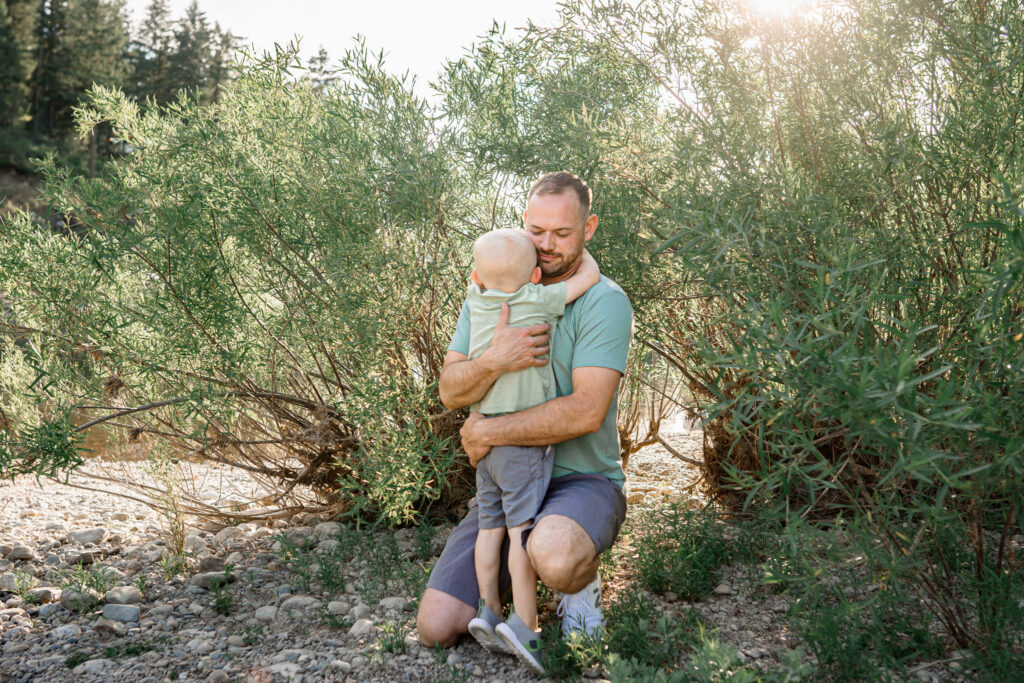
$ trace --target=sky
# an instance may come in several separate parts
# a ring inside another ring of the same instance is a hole
[[[301,49],[304,58],[313,55],[322,44],[334,61],[353,43],[353,36],[364,35],[368,47],[374,51],[384,49],[386,65],[390,71],[400,73],[408,71],[417,77],[417,86],[424,87],[439,72],[446,59],[457,59],[477,36],[486,33],[494,19],[511,29],[525,25],[528,18],[539,24],[552,24],[557,16],[557,0],[518,0],[498,2],[483,0],[286,0],[199,0],[199,6],[212,23],[217,22],[259,49],[270,49],[275,42],[287,43],[297,35],[302,36]],[[150,0],[126,0],[133,24],[141,22]],[[181,18],[190,0],[169,0],[173,19]]]

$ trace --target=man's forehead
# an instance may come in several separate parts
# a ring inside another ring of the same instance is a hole
[[[550,229],[581,228],[585,225],[587,217],[583,215],[582,206],[572,193],[560,193],[556,195],[552,193],[544,195],[533,195],[527,204],[524,217],[526,226]],[[561,197],[566,196],[573,201],[564,203],[534,202],[539,197]],[[549,220],[554,217],[558,218],[559,225],[551,225]],[[566,215],[558,215],[564,211]],[[543,220],[543,224],[536,222]]]

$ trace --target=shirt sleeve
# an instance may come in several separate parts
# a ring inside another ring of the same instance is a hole
[[[585,301],[577,301],[585,306],[577,319],[577,333],[572,362],[572,370],[581,367],[605,367],[625,374],[628,352],[633,330],[633,316],[631,304],[625,294],[620,290],[610,290],[596,298],[586,297]]]
[[[469,355],[470,336],[470,318],[468,300],[461,309],[456,328],[447,350],[457,352],[467,356]]]
[[[562,317],[566,306],[567,288],[565,281],[548,286],[540,286],[540,303],[545,315],[553,317]]]

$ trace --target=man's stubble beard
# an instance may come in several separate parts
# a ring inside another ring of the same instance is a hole
[[[581,260],[584,244],[582,244],[567,258],[566,254],[562,254],[560,260],[554,264],[549,264],[546,268],[543,263],[539,263],[542,274],[542,279],[545,283],[552,284],[565,280],[574,275],[581,265]],[[538,255],[544,252],[538,251]]]

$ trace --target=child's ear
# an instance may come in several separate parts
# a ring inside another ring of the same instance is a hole
[[[480,287],[484,286],[480,278],[476,269],[473,269],[471,275],[471,280]]]
[[[536,266],[533,271],[531,275],[530,281],[534,284],[538,284],[541,278],[542,274],[541,268],[538,266]]]

